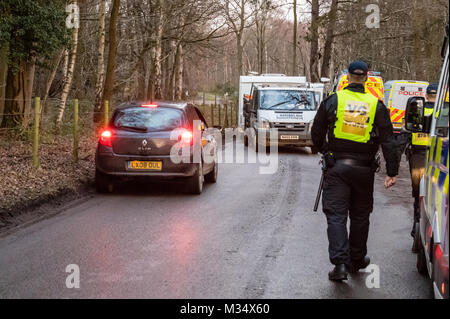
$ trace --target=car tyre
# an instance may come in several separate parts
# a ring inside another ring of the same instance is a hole
[[[312,155],[313,153],[314,155],[319,153],[319,149],[317,147],[313,146],[311,147],[310,147]]]
[[[204,180],[204,176],[202,170],[202,165],[201,163],[197,165],[197,168],[195,173],[193,176],[189,178],[188,185],[189,192],[193,194],[197,194],[198,195],[202,193]]]
[[[109,177],[105,174],[100,172],[101,171],[96,170],[95,175],[95,179],[96,189],[98,193],[112,193],[114,189],[114,186],[112,182]]]
[[[217,181],[218,169],[218,165],[215,161],[213,170],[209,173],[205,175],[205,181],[209,182],[210,183],[216,183]]]
[[[412,252],[415,253],[419,252],[419,248],[421,244],[419,235],[420,233],[420,223],[416,222],[414,225],[414,234],[413,241]]]
[[[416,233],[416,237],[418,237],[419,245],[417,255],[417,261],[416,266],[419,273],[423,275],[426,275],[428,271],[426,263],[427,263],[426,259],[425,252],[423,245],[422,246],[420,231]]]

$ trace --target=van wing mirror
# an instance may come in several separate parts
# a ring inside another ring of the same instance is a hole
[[[252,113],[253,111],[251,105],[251,104],[252,103],[248,102],[244,104],[244,112],[248,114]]]
[[[409,132],[417,133],[424,132],[425,127],[424,126],[424,119],[425,97],[412,97],[408,99],[406,108],[404,124],[404,129]]]

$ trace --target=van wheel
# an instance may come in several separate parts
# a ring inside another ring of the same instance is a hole
[[[189,178],[188,185],[188,189],[190,193],[195,194],[201,194],[203,189],[204,177],[202,169],[202,165],[201,163],[197,165],[197,168],[195,173],[193,176]]]
[[[418,272],[423,275],[426,275],[428,271],[426,263],[426,259],[424,247],[423,246],[421,240],[420,232],[419,231],[416,235],[416,237],[418,237],[419,244],[417,256],[417,262],[416,264]]]
[[[95,175],[95,179],[96,189],[98,193],[112,193],[114,190],[114,185],[110,179],[107,175],[100,172],[101,171],[96,170]]]
[[[312,155],[313,153],[314,155],[319,153],[319,149],[317,147],[313,146],[311,147],[310,147]]]
[[[210,183],[216,183],[217,181],[218,170],[218,166],[217,162],[215,162],[213,170],[209,173],[205,175],[205,181],[209,182]]]

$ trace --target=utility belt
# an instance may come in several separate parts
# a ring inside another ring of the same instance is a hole
[[[362,160],[350,158],[344,155],[337,154],[330,152],[325,155],[325,160],[327,163],[327,167],[332,167],[337,163],[339,163],[350,166],[365,167],[370,167],[372,168],[375,173],[379,170],[380,166],[381,157],[377,154],[377,156],[372,160]]]

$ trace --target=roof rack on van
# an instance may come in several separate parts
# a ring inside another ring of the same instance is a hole
[[[264,74],[259,75],[261,76],[287,76],[284,74],[273,74],[268,73]]]

